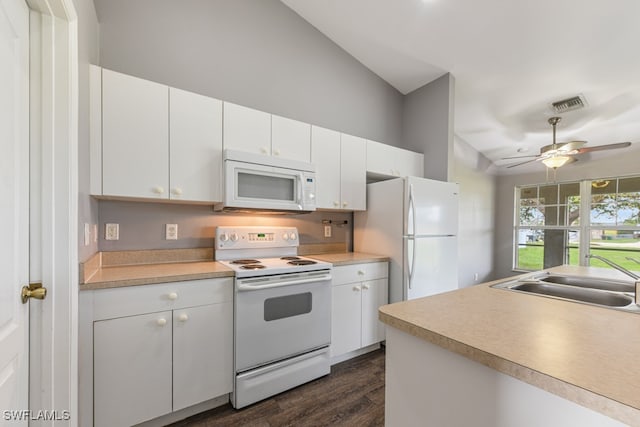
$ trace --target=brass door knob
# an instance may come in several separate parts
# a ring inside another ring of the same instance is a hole
[[[30,299],[28,298],[33,298],[42,300],[46,297],[47,289],[43,287],[41,283],[32,283],[28,286],[23,286],[21,291],[21,295],[22,303],[24,304]]]

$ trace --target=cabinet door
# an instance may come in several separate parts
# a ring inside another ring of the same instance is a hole
[[[171,311],[94,322],[94,425],[107,427],[132,425],[172,412],[172,315]]]
[[[170,154],[170,199],[183,200],[218,202],[222,200],[222,101],[170,87],[169,98],[170,136],[169,140]]]
[[[359,349],[361,345],[361,284],[356,283],[332,286],[332,327],[330,353],[331,357],[339,356],[345,353]]]
[[[386,176],[390,177],[395,176],[399,176],[395,168],[394,147],[374,141],[367,141],[366,171],[375,175]]]
[[[231,302],[195,307],[174,311],[173,325],[174,329],[173,342],[173,410],[176,411],[222,395],[232,391],[233,360],[233,306]]]
[[[424,154],[402,149],[396,149],[397,151],[394,156],[396,163],[396,169],[397,175],[405,177],[407,176],[424,177]]]
[[[274,156],[301,161],[306,162],[310,162],[311,152],[311,125],[309,124],[274,115],[272,117],[272,145],[271,154]]]
[[[316,201],[318,208],[333,209],[340,209],[340,190],[341,186],[340,165],[340,133],[335,131],[315,126],[312,126],[311,155],[311,161],[316,167],[317,196]]]
[[[168,112],[168,87],[163,85],[104,69],[102,77],[102,133],[103,194],[114,196],[168,198],[169,175]]]
[[[231,149],[266,155],[270,155],[271,147],[271,115],[268,113],[234,104],[226,102],[224,102],[224,107],[223,143],[224,149]]]
[[[341,208],[349,210],[366,210],[366,139],[344,134],[341,134],[341,162],[340,166],[341,176]]]
[[[384,325],[378,319],[378,310],[380,306],[387,303],[388,287],[388,279],[384,278],[365,282],[362,285],[362,340],[361,345],[364,347],[384,340]]]

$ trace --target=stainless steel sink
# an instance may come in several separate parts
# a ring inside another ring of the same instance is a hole
[[[634,284],[622,281],[576,276],[551,274],[546,273],[538,273],[516,280],[510,280],[491,286],[494,288],[532,294],[539,296],[555,298],[573,302],[583,303],[627,311],[640,313],[640,306],[634,303],[635,289]]]

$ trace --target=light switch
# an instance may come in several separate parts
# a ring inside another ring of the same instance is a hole
[[[90,224],[88,223],[84,223],[84,245],[87,246],[90,244],[91,240],[91,231]]]

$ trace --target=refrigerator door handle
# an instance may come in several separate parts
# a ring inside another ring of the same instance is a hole
[[[409,184],[409,200],[408,202],[412,217],[412,230],[409,234],[409,230],[407,230],[408,234],[413,235],[417,234],[416,233],[416,210],[415,203],[413,195],[413,184]]]
[[[415,241],[411,238],[406,239],[407,249],[407,254],[411,249],[411,255],[406,257],[407,261],[408,279],[408,289],[412,289],[412,279],[414,274],[416,250],[415,249]],[[411,262],[408,260],[411,259]]]

